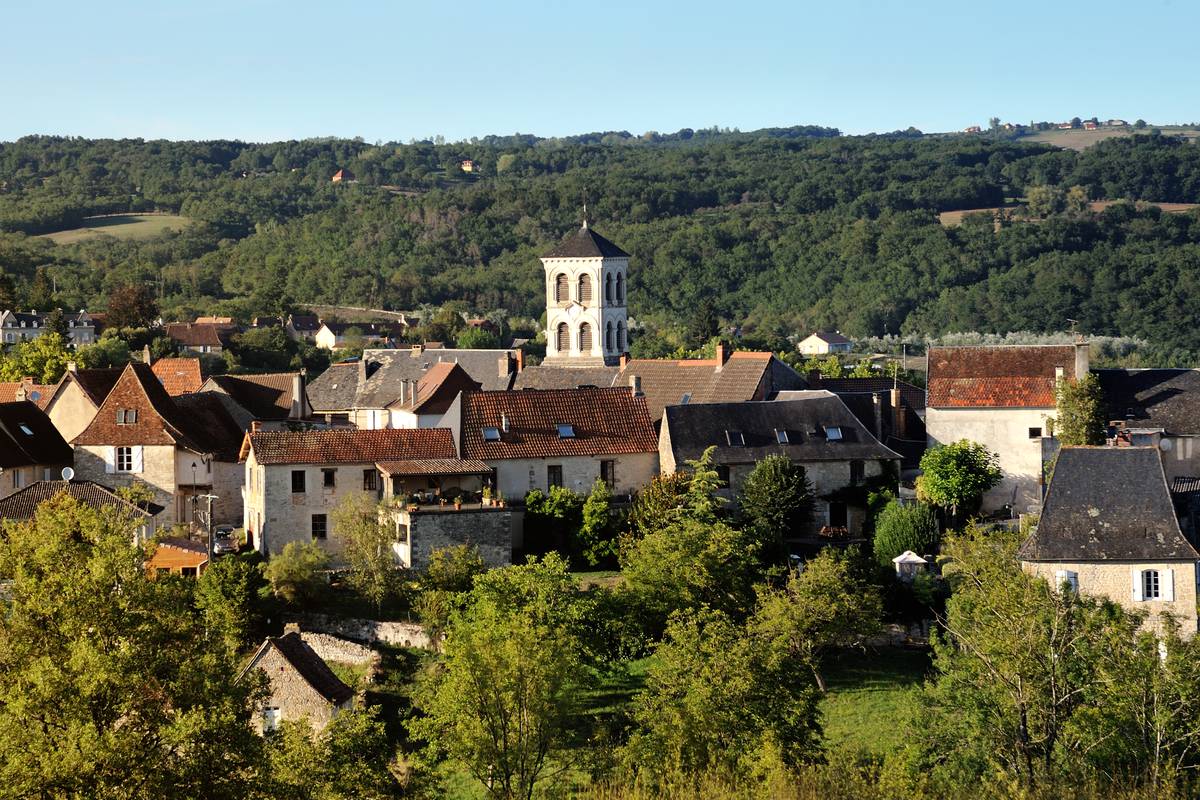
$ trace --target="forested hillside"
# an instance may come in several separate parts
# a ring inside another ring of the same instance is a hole
[[[1063,330],[1074,319],[1079,331],[1147,338],[1171,361],[1187,360],[1200,350],[1200,330],[1189,324],[1189,308],[1200,299],[1200,216],[1117,205],[1098,215],[1067,211],[1036,221],[993,225],[992,219],[971,217],[957,229],[940,226],[937,212],[999,206],[1036,185],[1085,188],[1088,198],[1200,203],[1200,145],[1154,134],[1114,139],[1079,153],[1026,142],[982,137],[842,136],[829,129],[806,127],[753,132],[684,131],[666,136],[613,133],[549,140],[517,135],[454,144],[369,144],[353,139],[260,144],[31,137],[0,145],[0,268],[14,283],[11,293],[0,279],[0,302],[101,310],[111,289],[128,284],[153,284],[167,316],[222,312],[245,318],[310,302],[406,309],[458,300],[481,312],[499,309],[536,318],[542,309],[539,253],[578,224],[585,200],[595,226],[632,253],[630,313],[648,328],[639,339],[644,353],[670,349],[707,300],[724,323],[761,345],[782,347],[788,335],[831,324],[853,335]],[[145,240],[103,237],[58,246],[38,235],[73,228],[89,215],[153,210],[176,212],[193,221],[185,230]],[[329,179],[340,168],[351,170],[357,182],[334,184]],[[457,165],[469,157],[478,170],[467,175]]]

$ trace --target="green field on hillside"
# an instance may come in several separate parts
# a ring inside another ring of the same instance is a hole
[[[141,240],[153,238],[169,230],[181,230],[191,222],[188,218],[176,215],[131,214],[105,217],[97,217],[85,220],[86,224],[78,228],[43,235],[42,238],[47,238],[60,245],[71,244],[101,235],[109,235],[122,239]]]
[[[1150,126],[1141,130],[1128,126],[1121,128],[1100,128],[1096,130],[1075,129],[1042,131],[1022,137],[1021,141],[1042,142],[1066,149],[1081,151],[1105,140],[1135,134],[1148,134],[1152,128],[1159,130],[1165,135],[1181,135],[1189,139],[1200,139],[1200,129],[1188,126]]]

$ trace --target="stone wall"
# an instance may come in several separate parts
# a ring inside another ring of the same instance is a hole
[[[505,509],[476,507],[455,511],[449,510],[411,514],[401,510],[401,532],[408,526],[408,543],[401,542],[398,551],[406,567],[417,570],[425,569],[434,550],[465,544],[475,547],[489,568],[509,566],[512,562],[512,552],[514,544],[514,518],[524,512]]]
[[[379,659],[379,654],[367,646],[329,634],[312,631],[304,631],[298,623],[290,623],[285,626],[285,633],[296,632],[307,645],[324,661],[343,664],[364,665],[375,664]]]
[[[587,493],[600,475],[600,463],[604,460],[616,460],[614,494],[626,494],[642,489],[659,471],[659,458],[656,452],[612,456],[598,455],[593,457],[581,456],[535,459],[509,459],[488,461],[497,471],[497,484],[504,497],[509,501],[521,500],[530,489],[548,491],[548,465],[562,466],[563,486],[577,492]]]
[[[434,649],[430,636],[421,624],[413,622],[383,621],[338,617],[321,614],[306,613],[302,614],[289,614],[285,616],[285,623],[298,623],[302,630],[327,634],[356,642],[371,644],[376,642],[394,646],[410,647],[430,650]]]
[[[75,470],[77,479],[90,480],[113,489],[124,487],[140,482],[147,484],[155,493],[154,502],[163,506],[164,510],[155,521],[161,524],[170,524],[177,521],[175,446],[171,445],[147,445],[142,447],[143,459],[143,469],[140,473],[124,472],[106,472],[106,459],[113,448],[107,445],[80,445],[75,447]]]

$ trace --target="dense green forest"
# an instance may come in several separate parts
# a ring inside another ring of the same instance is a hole
[[[701,305],[755,344],[782,348],[787,336],[830,325],[857,336],[1063,330],[1075,319],[1077,331],[1147,339],[1165,362],[1189,361],[1200,348],[1200,336],[1184,310],[1200,295],[1200,217],[1122,203],[1099,214],[1065,211],[1042,219],[995,225],[989,217],[971,217],[956,229],[939,225],[938,212],[999,206],[1033,186],[1082,187],[1090,198],[1200,203],[1200,145],[1156,133],[1112,139],[1080,153],[999,137],[920,136],[917,132],[851,138],[826,128],[801,127],[745,133],[713,130],[635,136],[616,131],[555,140],[516,135],[455,143],[376,144],[330,139],[270,143],[101,140],[38,136],[0,145],[0,270],[13,281],[15,303],[101,310],[113,288],[134,284],[153,286],[167,318],[222,311],[242,318],[321,302],[408,310],[457,300],[482,313],[499,309],[536,319],[542,308],[540,252],[578,225],[585,200],[594,225],[633,254],[630,313],[643,325],[642,353],[668,349],[672,331],[687,329]],[[60,246],[38,235],[73,228],[89,215],[151,210],[176,212],[194,221],[185,230],[143,240],[103,237]],[[329,178],[344,167],[358,180],[335,184]],[[467,157],[477,164],[473,174],[458,168]]]

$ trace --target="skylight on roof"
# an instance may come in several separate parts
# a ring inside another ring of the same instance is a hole
[[[558,423],[556,426],[559,439],[568,439],[575,438],[575,433],[573,425],[564,423]]]
[[[23,423],[19,423],[19,427],[24,434],[30,436],[34,436],[33,432],[27,425]]]
[[[743,433],[739,431],[732,431],[726,430],[727,443],[731,446],[735,446],[740,447],[745,446],[745,439]]]
[[[790,442],[789,434],[787,430],[780,429],[776,429],[775,433],[778,444],[789,444]]]
[[[489,442],[500,441],[500,430],[496,427],[483,427],[482,432],[483,438],[485,442]]]
[[[686,393],[681,396],[680,405],[686,405],[690,403],[691,397],[691,393]]]
[[[840,426],[825,426],[824,430],[827,441],[839,441],[843,439],[843,433]]]

